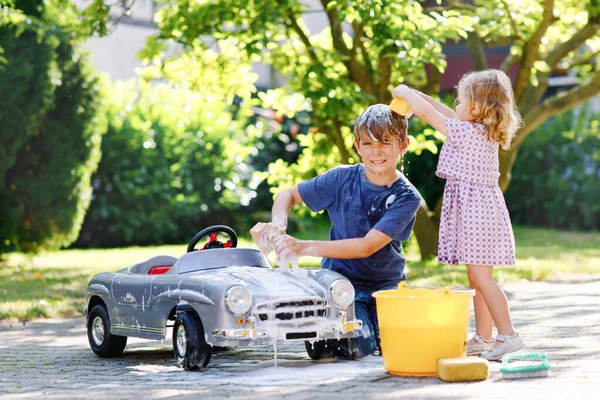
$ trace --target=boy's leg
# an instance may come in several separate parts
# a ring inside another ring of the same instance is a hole
[[[341,339],[339,350],[337,356],[348,358],[361,358],[372,354],[376,347],[374,325],[374,321],[370,319],[369,308],[369,303],[372,298],[371,293],[367,291],[363,291],[359,289],[355,289],[355,311],[356,319],[362,320],[363,326],[362,330],[358,333],[357,337],[349,339]]]

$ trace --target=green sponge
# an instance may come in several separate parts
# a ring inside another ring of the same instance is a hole
[[[488,361],[479,357],[470,356],[468,357],[438,359],[437,374],[440,379],[447,382],[451,382],[474,381],[487,379],[489,366]]]

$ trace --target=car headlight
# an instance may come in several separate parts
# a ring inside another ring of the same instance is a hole
[[[237,314],[244,314],[250,310],[252,302],[252,298],[250,294],[247,289],[242,286],[233,286],[226,292],[225,297],[225,301],[228,308],[232,313]]]
[[[353,286],[348,280],[335,280],[330,287],[331,298],[334,304],[339,308],[343,309],[347,309],[352,303],[354,301],[355,293]]]

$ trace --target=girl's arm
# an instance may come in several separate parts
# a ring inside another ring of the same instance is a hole
[[[280,259],[287,259],[292,257],[305,256],[310,256],[340,259],[346,259],[365,258],[370,256],[392,241],[391,237],[375,229],[371,229],[365,237],[330,241],[308,241],[300,240],[288,235],[284,235],[274,238],[273,242],[273,246]]]
[[[453,110],[445,105],[441,102],[428,95],[421,92],[415,89],[412,89],[435,108],[439,113],[443,115],[449,119],[457,119],[456,114]]]
[[[393,90],[392,95],[395,97],[400,97],[405,99],[412,110],[417,116],[429,124],[445,136],[447,135],[446,124],[447,117],[435,109],[429,102],[424,99],[416,92],[403,84],[398,86]]]

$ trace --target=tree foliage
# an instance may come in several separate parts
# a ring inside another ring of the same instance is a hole
[[[162,0],[157,2],[155,18],[159,33],[149,41],[143,56],[153,74],[191,85],[203,84],[201,71],[222,71],[220,84],[238,92],[248,90],[247,82],[240,86],[237,78],[245,74],[235,73],[256,62],[268,63],[287,80],[284,87],[266,95],[276,110],[291,113],[300,109],[309,109],[313,116],[314,133],[303,138],[304,152],[294,166],[278,160],[269,167],[269,180],[281,187],[288,186],[325,170],[338,163],[355,163],[358,159],[352,148],[351,124],[353,119],[369,104],[390,101],[390,86],[404,82],[425,92],[436,93],[446,64],[443,47],[445,42],[464,40],[470,52],[475,69],[487,68],[486,50],[500,46],[509,46],[510,50],[500,69],[515,72],[514,88],[518,105],[526,125],[518,134],[511,150],[501,154],[501,188],[506,189],[510,181],[510,173],[521,143],[536,128],[553,115],[570,109],[600,93],[600,68],[596,62],[600,48],[600,0],[476,0],[471,4],[453,0],[425,6],[420,1],[370,0],[337,1],[322,0],[314,11],[299,0],[218,0],[212,1]],[[423,201],[415,229],[423,257],[431,257],[436,252],[440,202],[431,210]],[[576,84],[568,91],[547,95],[551,76],[566,73],[576,78]],[[425,136],[414,142],[412,150],[435,151],[434,138]],[[323,21],[326,27],[318,32],[310,32],[304,22],[309,19]]]
[[[245,131],[249,110],[235,107],[235,120],[231,108],[215,94],[201,94],[163,84],[152,87],[142,82],[117,83],[112,89],[107,108],[108,130],[102,140],[102,160],[96,173],[93,177],[94,197],[76,245],[101,247],[186,242],[202,227],[214,224],[235,224],[243,215],[239,210],[249,203],[253,194],[245,185],[250,176],[249,169],[244,161],[251,147],[244,143],[253,136]]]
[[[36,1],[17,1],[3,8],[0,20],[0,46],[4,62],[0,67],[0,96],[3,100],[0,106],[0,194],[0,252],[12,249],[35,252],[44,249],[54,249],[71,244],[76,238],[91,197],[90,177],[100,158],[99,152],[103,122],[98,111],[101,106],[98,96],[98,81],[89,68],[85,57],[74,44],[73,26],[77,25],[76,11],[70,2],[57,0],[52,2]]]
[[[600,204],[598,200],[598,190],[600,181],[600,119],[588,110],[579,113],[567,112],[553,117],[544,123],[523,145],[514,167],[515,175],[506,193],[506,197],[514,222],[524,224],[574,230],[600,230]]]

